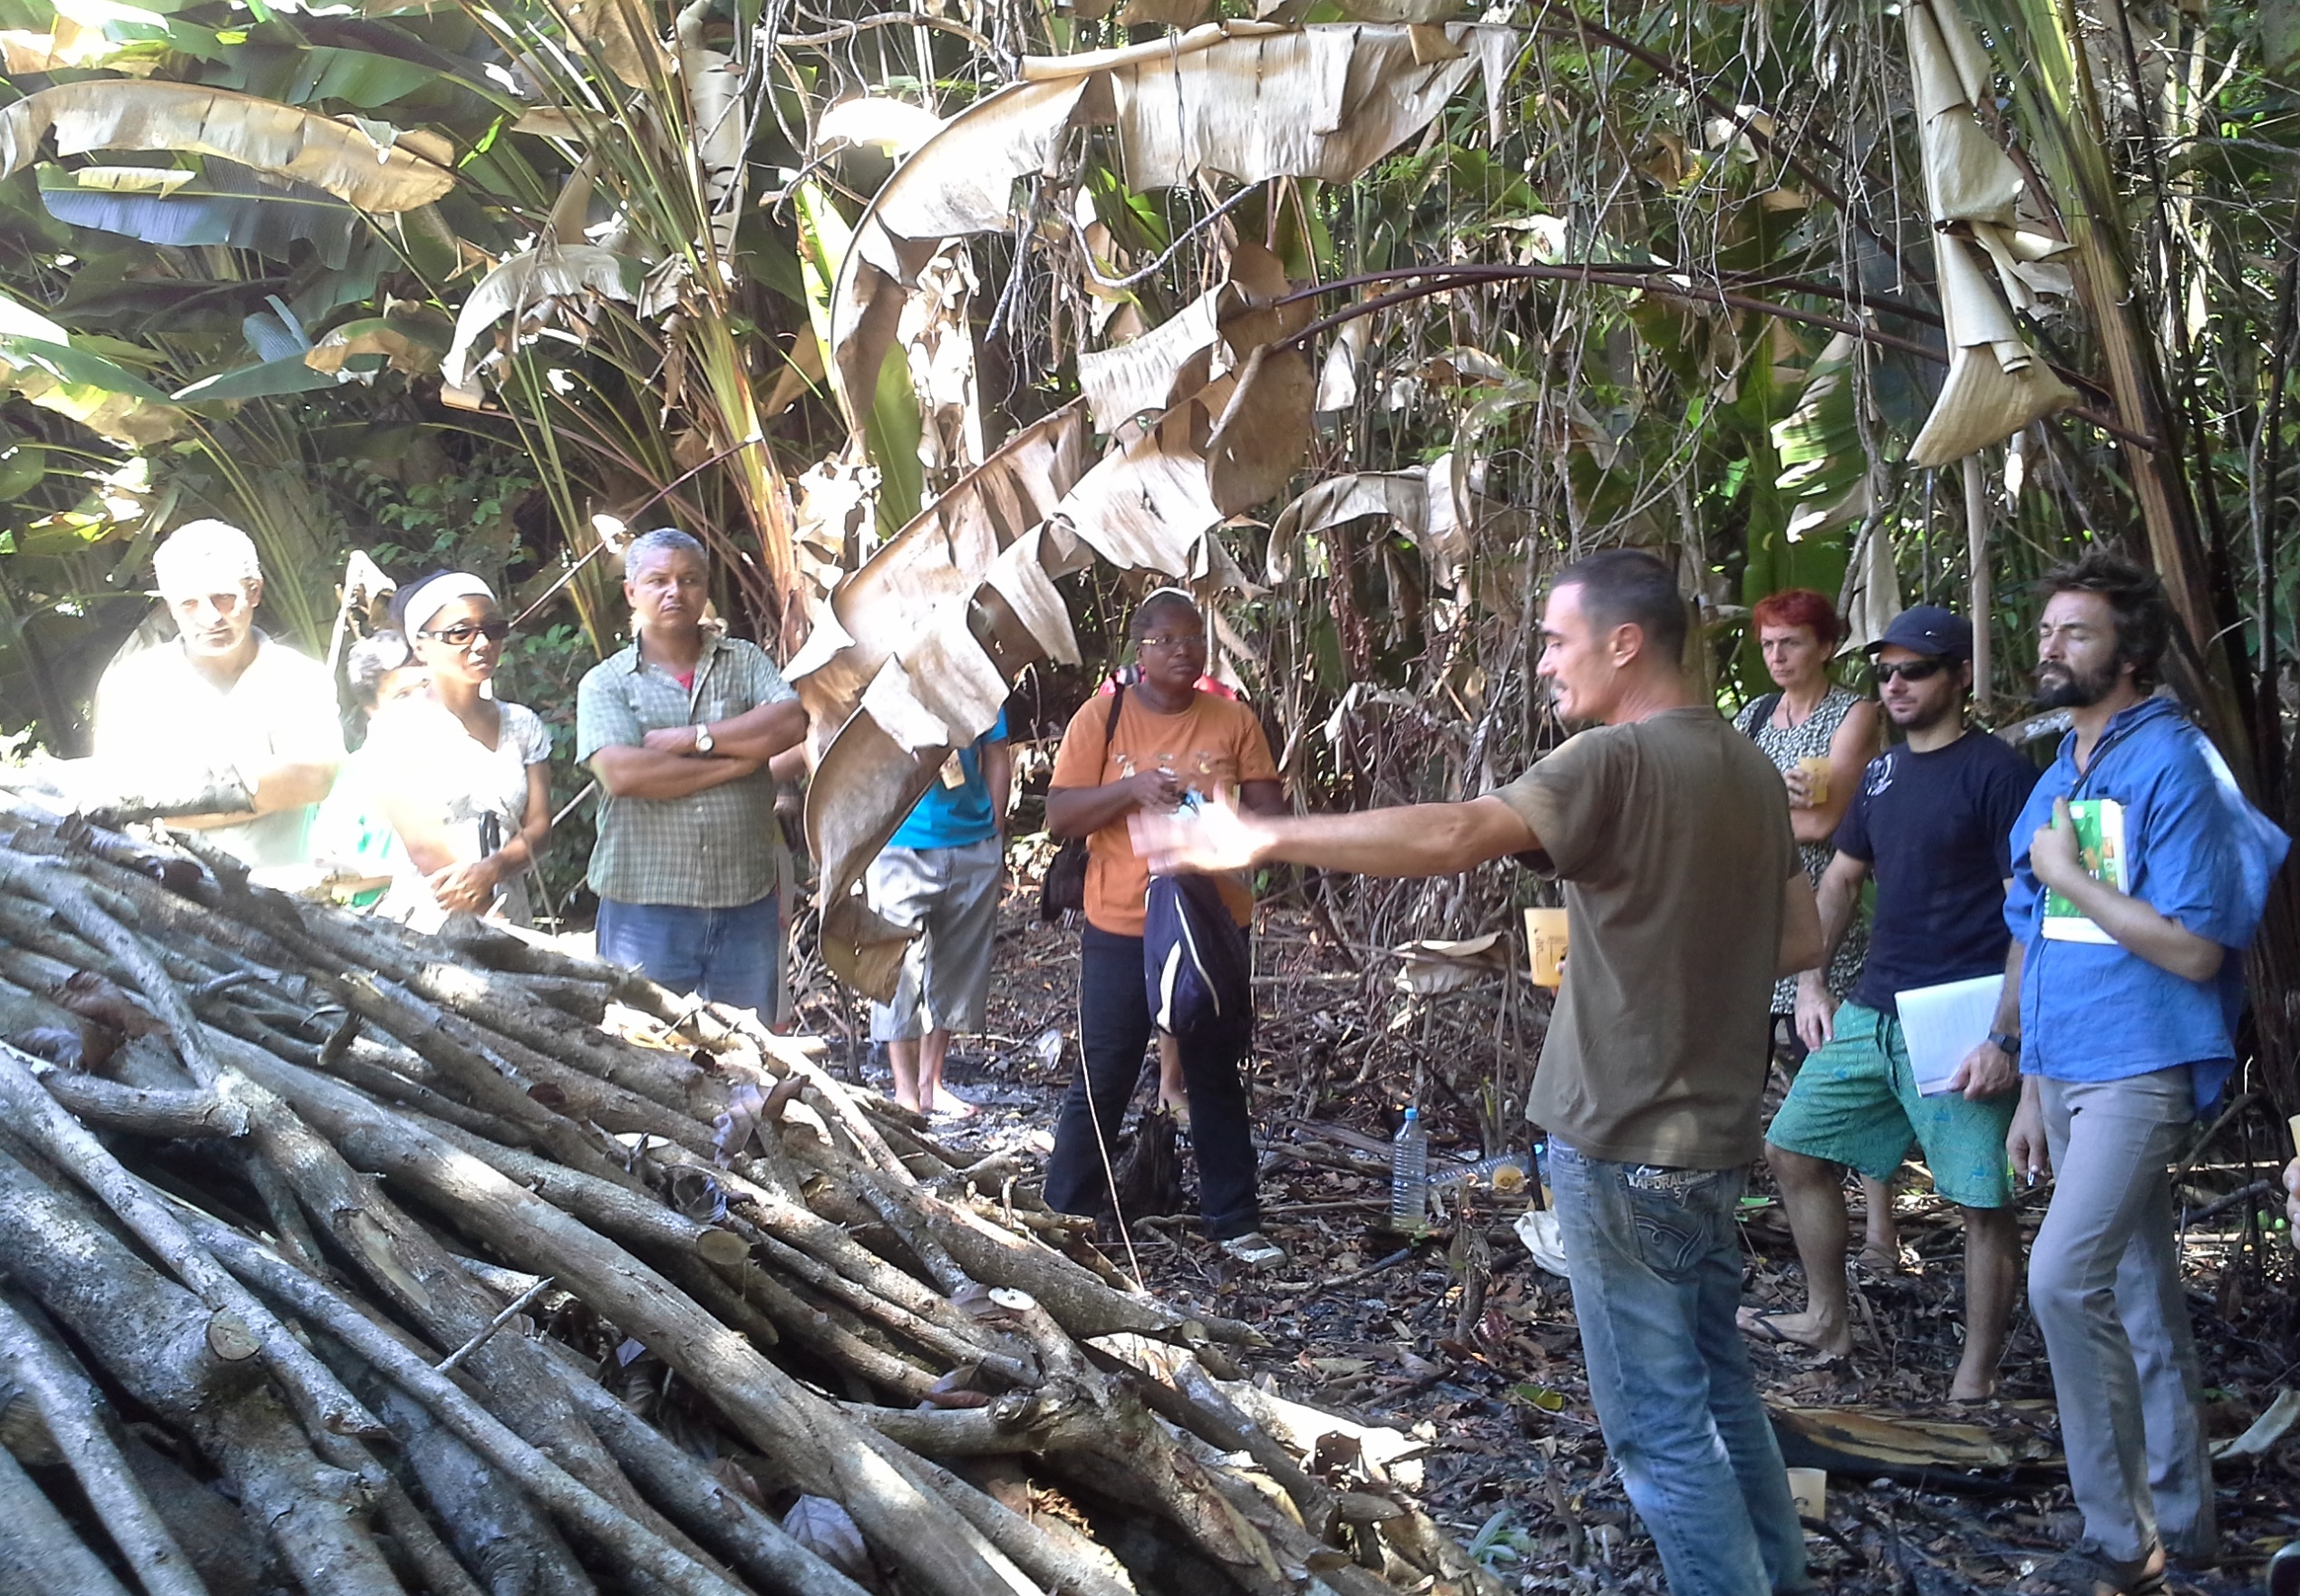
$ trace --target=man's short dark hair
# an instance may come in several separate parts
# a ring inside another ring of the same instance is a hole
[[[1638,549],[1615,548],[1590,555],[1565,567],[1555,579],[1552,591],[1570,585],[1582,589],[1581,606],[1596,632],[1605,633],[1623,624],[1636,624],[1643,633],[1646,649],[1674,669],[1682,658],[1689,628],[1685,605],[1672,568],[1650,553]]]
[[[624,556],[626,573],[635,571],[650,557],[677,552],[692,553],[708,569],[710,562],[708,552],[701,541],[686,532],[665,526],[637,535],[626,547]]]
[[[2119,666],[2132,665],[2135,687],[2144,694],[2152,691],[2159,678],[2159,663],[2171,645],[2174,614],[2166,591],[2158,574],[2111,553],[2095,549],[2076,561],[2047,571],[2038,583],[2046,601],[2066,591],[2098,594],[2109,603],[2114,620]]]

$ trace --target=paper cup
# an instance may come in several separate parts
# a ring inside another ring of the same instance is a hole
[[[1797,760],[1797,768],[1805,777],[1807,801],[1814,807],[1823,807],[1829,802],[1830,783],[1830,763],[1825,756],[1807,756]]]
[[[1828,1476],[1826,1471],[1814,1468],[1791,1467],[1786,1470],[1790,1488],[1800,1519],[1826,1523],[1826,1487]]]
[[[1567,911],[1562,908],[1529,908],[1525,911],[1531,978],[1536,984],[1555,990],[1562,983],[1562,963],[1567,953]]]

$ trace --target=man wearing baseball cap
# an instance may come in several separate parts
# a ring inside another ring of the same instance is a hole
[[[1853,915],[1864,877],[1876,875],[1871,946],[1861,979],[1839,1008],[1825,982],[1828,957],[1799,979],[1799,1035],[1813,1050],[1771,1127],[1766,1146],[1808,1280],[1809,1307],[1799,1314],[1742,1311],[1742,1329],[1760,1340],[1799,1343],[1839,1357],[1850,1351],[1843,1167],[1886,1180],[1917,1142],[1941,1195],[1959,1206],[1966,1222],[1966,1340],[1950,1398],[1975,1401],[1991,1395],[2020,1274],[2019,1245],[2004,1138],[2018,1100],[2019,950],[2004,924],[2011,831],[2038,774],[2022,755],[1966,722],[1974,648],[1969,623],[1938,605],[1905,610],[1868,650],[1884,711],[1904,740],[1870,762],[1833,840],[1837,852],[1817,888],[1826,946],[1832,953]],[[1919,1093],[1899,1020],[1897,993],[2008,972],[1994,1030],[1936,1096]]]

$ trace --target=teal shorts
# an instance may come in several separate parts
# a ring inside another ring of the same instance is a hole
[[[1913,1142],[1918,1146],[1941,1196],[1969,1208],[1998,1208],[2012,1202],[2014,1186],[2005,1138],[2020,1097],[2017,1089],[1976,1103],[1957,1093],[1919,1096],[1898,1020],[1849,1001],[1836,1011],[1833,1040],[1805,1060],[1767,1134],[1771,1146],[1853,1168],[1878,1180],[1890,1177]]]

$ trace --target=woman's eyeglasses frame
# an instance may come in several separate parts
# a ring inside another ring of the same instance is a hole
[[[481,637],[498,644],[509,638],[512,629],[510,622],[500,617],[484,622],[467,622],[444,629],[424,629],[419,635],[443,643],[452,648],[467,649]]]

